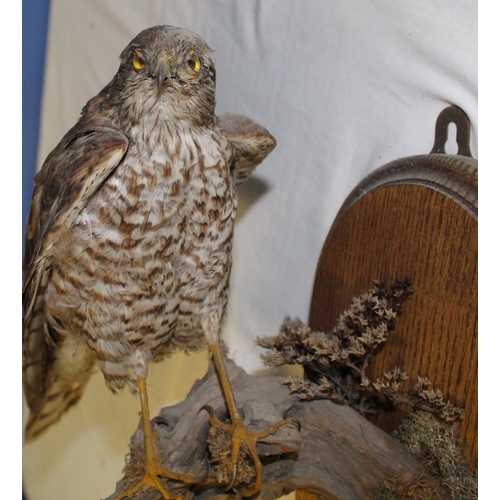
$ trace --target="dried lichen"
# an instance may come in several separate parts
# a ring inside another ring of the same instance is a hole
[[[393,368],[375,381],[370,380],[367,374],[367,368],[377,348],[387,340],[389,334],[394,328],[398,314],[402,312],[404,303],[413,293],[410,281],[398,281],[389,288],[379,281],[375,281],[374,286],[369,292],[353,299],[349,308],[341,314],[335,327],[329,332],[313,331],[298,319],[286,319],[277,336],[257,338],[257,344],[270,351],[261,356],[267,366],[279,366],[287,364],[299,364],[303,366],[305,378],[293,377],[286,382],[291,391],[297,393],[302,400],[329,399],[339,404],[348,405],[363,415],[377,413],[382,409],[403,403],[429,411],[448,421],[458,420],[463,417],[463,411],[444,401],[441,391],[432,388],[429,379],[419,377],[413,388],[406,394],[400,394],[400,383],[409,377],[398,366]]]
[[[413,485],[407,484],[403,481],[388,480],[384,485],[384,489],[379,498],[384,499],[429,498],[447,500],[470,500],[478,498],[478,482],[477,477],[468,466],[461,449],[456,429],[452,426],[443,422],[427,411],[414,411],[392,435],[399,441],[424,465],[426,473],[425,483],[428,488],[434,488],[432,492],[428,489],[426,493],[421,491],[420,485]],[[417,495],[421,494],[425,496],[410,496],[409,491],[413,492]]]

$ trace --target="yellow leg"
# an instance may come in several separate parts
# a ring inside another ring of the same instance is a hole
[[[220,346],[216,344],[209,346],[217,373],[219,377],[231,420],[230,425],[221,422],[215,415],[212,408],[205,407],[209,414],[211,425],[219,427],[229,433],[232,438],[232,448],[230,465],[228,463],[228,475],[231,479],[226,489],[227,491],[233,487],[236,479],[238,457],[242,442],[246,444],[255,467],[256,477],[252,485],[248,488],[239,488],[238,492],[244,496],[251,496],[260,490],[262,483],[262,464],[257,454],[256,447],[258,440],[273,434],[281,427],[288,424],[292,424],[300,426],[298,420],[291,418],[285,419],[272,426],[264,431],[258,432],[253,432],[247,429],[243,422],[241,414],[239,413],[233,391],[230,383]]]
[[[114,500],[121,500],[125,498],[133,499],[134,495],[142,488],[147,485],[153,487],[161,493],[164,499],[175,499],[182,500],[183,496],[177,496],[170,493],[163,485],[158,476],[177,481],[181,481],[188,484],[193,482],[194,477],[187,474],[178,473],[171,471],[162,465],[162,461],[156,449],[154,438],[151,427],[145,378],[140,378],[138,382],[142,413],[142,423],[144,435],[144,439],[146,459],[144,476],[138,484],[117,496]]]

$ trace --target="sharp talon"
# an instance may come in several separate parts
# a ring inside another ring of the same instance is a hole
[[[204,405],[199,409],[197,413],[199,413],[203,411],[203,410],[207,412],[208,413],[210,417],[215,417],[215,413],[214,409],[210,406],[208,405]]]
[[[216,426],[223,427],[222,423],[218,418],[216,414],[214,409],[210,406],[208,405],[204,405],[199,411],[198,413],[204,410],[208,413],[209,417],[209,421],[212,426]]]
[[[226,494],[227,493],[233,488],[235,479],[235,477],[230,483],[222,488],[219,488],[217,491],[222,494]]]
[[[287,418],[286,420],[291,424],[295,424],[298,430],[300,431],[301,429],[301,424],[299,420],[295,418]]]
[[[226,492],[233,488],[236,482],[237,476],[237,468],[236,465],[233,469],[232,473],[232,477],[230,482],[224,490]],[[239,455],[239,451],[238,449],[238,453]]]

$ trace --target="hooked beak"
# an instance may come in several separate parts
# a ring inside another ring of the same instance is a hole
[[[170,65],[168,64],[168,60],[165,56],[161,56],[156,67],[156,75],[154,75],[156,80],[156,84],[158,87],[158,92],[160,92],[164,85],[168,83],[169,78],[170,74]]]
[[[165,55],[160,57],[157,65],[155,74],[154,76],[157,84],[158,92],[162,92],[161,91],[165,85],[170,85],[172,77],[170,64],[169,63],[169,58]]]

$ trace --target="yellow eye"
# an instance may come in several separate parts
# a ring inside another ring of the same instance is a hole
[[[141,58],[139,54],[135,53],[133,59],[133,64],[134,68],[138,70],[143,68],[144,66],[144,62],[142,58]]]
[[[198,72],[199,72],[201,68],[201,64],[199,58],[195,55],[193,54],[187,63],[188,65],[193,71]]]

